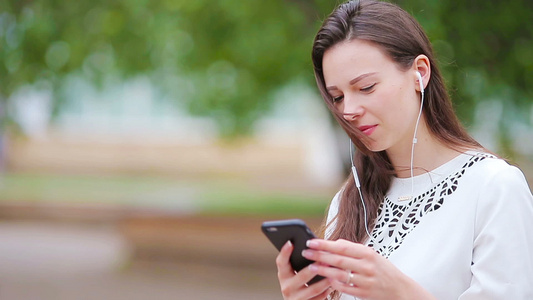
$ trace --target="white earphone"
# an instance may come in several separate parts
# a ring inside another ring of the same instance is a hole
[[[416,71],[416,74],[418,78],[420,89],[420,90],[423,95],[424,91],[424,86],[422,77],[420,73],[421,72]]]

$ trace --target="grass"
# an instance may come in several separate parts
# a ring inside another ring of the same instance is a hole
[[[73,203],[115,203],[117,204],[126,203],[159,190],[164,190],[169,188],[175,186],[175,182],[158,178],[127,176],[72,175],[28,174],[4,174],[0,180],[0,201],[27,202],[43,203],[50,202]]]
[[[227,190],[223,192],[213,193],[206,193],[204,203],[208,205],[203,207],[203,212],[207,213],[224,214],[242,214],[253,215],[258,214],[284,216],[296,215],[301,216],[323,216],[329,200],[322,196],[307,195],[273,192],[243,191]]]
[[[215,179],[180,179],[169,177],[126,175],[114,176],[92,175],[23,174],[13,173],[6,173],[0,179],[0,203],[45,204],[90,204],[115,205],[142,208],[158,209],[171,212],[181,213],[196,212],[206,214],[253,214],[315,216],[323,215],[331,196],[327,193],[320,194],[311,194],[305,191],[285,191],[267,190],[252,186],[241,180],[219,178]]]

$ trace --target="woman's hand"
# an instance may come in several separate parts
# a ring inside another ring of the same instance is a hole
[[[360,298],[376,300],[385,299],[436,299],[413,280],[404,274],[389,261],[376,252],[371,248],[361,244],[343,240],[332,241],[316,239],[308,241],[309,249],[302,252],[307,259],[317,262],[307,267],[310,271],[328,278],[332,287],[340,292]]]
[[[282,294],[285,300],[324,300],[331,291],[329,280],[325,279],[308,286],[306,283],[317,275],[307,267],[296,273],[290,264],[289,259],[294,247],[289,240],[282,248],[276,259],[276,263],[278,270],[278,279],[280,283]]]

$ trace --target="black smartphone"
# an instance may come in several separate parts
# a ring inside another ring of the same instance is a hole
[[[302,251],[307,248],[306,241],[317,237],[313,233],[308,227],[304,221],[299,219],[289,219],[287,220],[268,221],[262,223],[262,231],[276,248],[280,250],[286,242],[290,240],[294,246],[294,248],[290,258],[290,263],[295,271],[299,271],[314,262],[305,258],[301,255]],[[307,283],[310,284],[320,281],[324,277],[317,275],[312,280]]]

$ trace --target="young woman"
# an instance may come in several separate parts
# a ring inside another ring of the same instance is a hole
[[[326,239],[311,240],[302,255],[316,262],[296,274],[288,262],[293,248],[289,242],[282,249],[276,260],[282,293],[285,299],[462,299],[533,299],[533,198],[522,172],[486,150],[465,131],[455,115],[433,55],[430,43],[420,25],[407,13],[393,4],[368,0],[355,0],[341,5],[325,20],[314,41],[312,56],[317,83],[325,102],[358,150],[353,157],[353,173],[332,201],[324,228]],[[317,274],[327,278],[317,283],[306,285]]]

